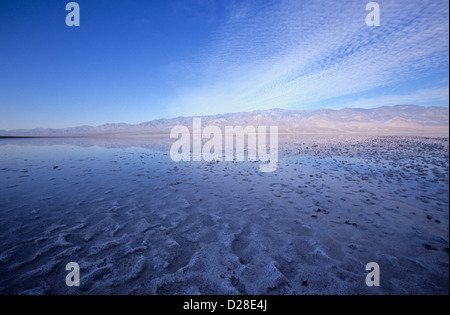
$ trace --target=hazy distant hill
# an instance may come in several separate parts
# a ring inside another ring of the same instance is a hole
[[[209,125],[215,125],[223,128],[227,126],[267,126],[274,125],[278,126],[280,132],[301,133],[338,133],[397,134],[433,135],[448,136],[449,128],[449,109],[441,107],[426,107],[411,105],[400,105],[396,106],[382,107],[371,109],[349,109],[333,110],[329,109],[307,110],[290,110],[276,109],[208,116],[202,116],[202,127]],[[0,130],[0,136],[65,136],[88,135],[135,134],[164,134],[169,133],[171,128],[176,125],[184,125],[192,129],[192,117],[179,117],[179,118],[155,120],[138,124],[114,123],[95,127],[89,126],[82,126],[70,128],[54,129],[37,129],[4,131]]]

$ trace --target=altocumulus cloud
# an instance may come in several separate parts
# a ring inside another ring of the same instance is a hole
[[[199,48],[199,53],[195,58],[179,61],[172,71],[176,73],[177,81],[174,98],[167,100],[170,114],[195,115],[274,108],[314,108],[317,104],[326,102],[334,108],[333,98],[356,95],[361,99],[361,104],[355,99],[345,105],[355,107],[370,107],[370,99],[364,92],[422,79],[434,74],[440,79],[435,82],[428,82],[427,91],[420,87],[374,101],[373,105],[409,100],[414,104],[414,96],[419,96],[422,103],[442,98],[442,91],[448,91],[448,82],[442,79],[448,75],[449,24],[448,22],[448,1],[421,1],[401,0],[377,1],[381,9],[381,27],[368,27],[365,23],[367,1],[337,1],[325,0],[315,1],[282,0],[278,1],[246,1],[241,3],[229,2],[227,19],[214,31],[212,40],[207,46]]]

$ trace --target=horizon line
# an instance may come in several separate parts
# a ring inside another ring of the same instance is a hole
[[[187,118],[204,117],[210,117],[227,115],[232,114],[239,114],[270,111],[276,110],[289,111],[295,111],[299,112],[304,111],[322,111],[320,110],[338,111],[350,109],[353,110],[371,110],[383,108],[394,107],[406,106],[428,108],[446,108],[450,109],[449,105],[445,106],[441,106],[435,105],[429,106],[410,104],[397,104],[395,105],[386,105],[375,107],[368,108],[358,107],[354,107],[332,108],[323,107],[311,109],[288,109],[276,107],[268,109],[258,109],[249,111],[229,112],[221,113],[217,114],[203,115],[177,116],[170,118],[156,118],[151,120],[143,121],[135,123],[119,122],[108,122],[97,125],[93,125],[83,124],[64,127],[34,127],[26,128],[4,129],[0,129],[1,132],[25,131],[38,130],[38,129],[51,130],[70,129],[83,127],[96,128],[108,125],[126,125],[131,126],[136,125],[162,120],[183,119]]]

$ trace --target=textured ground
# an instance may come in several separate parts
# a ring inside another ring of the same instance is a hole
[[[398,137],[291,137],[281,140],[279,168],[275,173],[259,173],[259,163],[241,162],[174,162],[170,160],[167,143],[150,139],[127,140],[0,140],[0,294],[336,294],[449,294],[449,139]],[[381,287],[371,289],[365,285],[365,264],[374,261],[381,267]],[[81,286],[77,288],[65,286],[65,265],[73,260],[81,266]]]

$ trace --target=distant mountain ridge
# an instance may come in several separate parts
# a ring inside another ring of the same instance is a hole
[[[278,126],[280,132],[291,133],[349,133],[400,134],[433,135],[448,136],[449,124],[449,109],[444,107],[427,107],[412,105],[397,105],[368,109],[348,108],[337,110],[328,109],[306,110],[288,110],[280,109],[260,110],[249,112],[233,113],[208,116],[202,116],[202,127],[209,125],[215,125],[223,128],[227,126]],[[95,127],[91,126],[82,126],[56,129],[48,128],[25,129],[5,131],[0,129],[0,136],[94,136],[123,134],[128,135],[163,134],[168,134],[174,125],[183,125],[191,129],[193,117],[178,117],[178,118],[154,120],[138,124],[116,123],[110,123]]]

